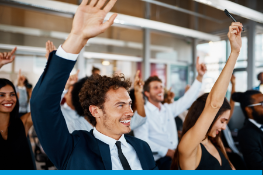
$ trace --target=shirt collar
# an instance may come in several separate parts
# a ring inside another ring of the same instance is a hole
[[[253,119],[248,119],[248,120],[260,129],[261,129],[261,127],[262,125],[258,123]]]
[[[95,138],[96,138],[101,141],[109,145],[111,151],[113,149],[117,140],[114,139],[103,134],[96,130],[96,127],[94,127],[93,133]],[[122,144],[123,145],[127,147],[128,147],[128,144],[124,136],[124,134],[123,134],[118,141],[120,141]]]
[[[161,108],[161,110],[158,109],[160,108],[158,108],[148,101],[146,104],[147,107],[152,111],[156,110],[160,111],[164,110],[165,112],[165,109],[162,104],[160,104]]]

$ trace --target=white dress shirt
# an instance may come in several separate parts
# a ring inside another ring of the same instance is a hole
[[[146,103],[145,108],[147,119],[146,123],[140,127],[134,130],[135,137],[139,138],[145,141],[150,145],[151,149],[154,153],[154,159],[157,160],[165,156],[169,148],[170,149],[175,150],[178,144],[178,137],[176,125],[174,118],[189,108],[198,96],[201,88],[202,83],[197,80],[195,80],[193,84],[189,90],[185,94],[185,95],[178,100],[170,104],[165,103],[163,106],[161,103],[161,111],[155,106],[149,102]]]
[[[105,135],[96,130],[95,126],[93,131],[94,137],[103,142],[109,145],[110,153],[111,154],[112,170],[123,170],[123,169],[122,165],[118,156],[118,152],[117,147],[115,144],[117,140],[116,140]],[[121,143],[121,147],[122,151],[128,162],[132,170],[142,170],[141,164],[136,152],[132,146],[128,143],[127,142],[123,134],[119,140]]]
[[[247,119],[256,126],[262,131],[263,131],[263,129],[261,129],[261,127],[262,125],[258,123],[253,119]]]

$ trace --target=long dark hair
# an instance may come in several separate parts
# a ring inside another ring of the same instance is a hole
[[[194,102],[190,108],[188,113],[186,117],[183,125],[182,136],[183,137],[186,132],[191,128],[193,127],[203,111],[205,107],[206,101],[209,94],[210,93],[206,93],[201,96]],[[220,133],[214,138],[208,136],[208,134],[216,121],[220,115],[221,115],[226,111],[231,109],[230,105],[226,98],[225,97],[223,104],[216,115],[211,125],[210,126],[205,138],[204,139],[208,138],[216,147],[220,149],[220,150],[224,155],[229,162],[230,165],[232,166],[231,162],[230,162],[228,157],[222,144],[221,137],[220,139],[221,133]],[[179,158],[178,147],[175,152],[174,158],[171,167],[171,169],[176,170],[178,170],[179,166]]]
[[[6,79],[0,78],[0,89],[8,85],[10,85],[13,89],[14,90],[17,101],[13,110],[10,114],[10,121],[16,118],[18,118],[19,114],[19,102],[16,90],[12,82]]]

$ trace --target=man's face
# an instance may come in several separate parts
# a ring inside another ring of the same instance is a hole
[[[149,100],[150,101],[158,102],[162,102],[164,99],[164,91],[163,84],[161,82],[157,81],[154,81],[149,84],[150,88],[150,92],[145,92],[145,94]]]
[[[100,75],[100,70],[97,70],[93,72],[93,75]]]
[[[129,133],[131,131],[130,124],[131,119],[133,115],[133,112],[131,108],[131,104],[132,102],[128,93],[126,89],[122,87],[116,90],[112,89],[109,90],[106,94],[106,99],[104,105],[103,104],[104,109],[99,112],[101,117],[97,117],[96,120],[97,121],[96,128],[99,131],[103,134],[113,138],[117,139],[123,134]]]
[[[248,112],[250,117],[251,115],[252,117],[256,122],[257,122],[261,124],[263,124],[263,107],[260,105],[252,107],[249,108],[252,108],[250,109],[253,109]],[[257,104],[258,103],[263,102],[263,94],[259,93],[259,94],[252,95],[252,97],[254,100],[253,104]],[[249,107],[247,107],[248,109]]]

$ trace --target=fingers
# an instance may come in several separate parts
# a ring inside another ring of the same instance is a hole
[[[103,28],[103,32],[104,31],[110,27],[114,22],[114,21],[117,16],[117,14],[113,14],[108,21],[105,22],[102,27]]]
[[[117,1],[118,0],[110,0],[106,6],[104,7],[104,11],[107,13],[110,11]]]
[[[171,86],[170,89],[169,88],[168,92],[171,92],[172,88]]]
[[[107,0],[99,0],[96,6],[97,8],[101,9],[104,5],[106,1]]]
[[[89,5],[94,7],[94,6],[97,2],[97,0],[91,0],[89,4]]]
[[[77,70],[76,76],[77,75],[78,77],[78,75],[80,71],[81,70]]]
[[[10,56],[14,54],[17,49],[17,47],[15,47],[10,53],[11,55]]]
[[[136,75],[136,76],[134,77],[139,78],[140,70],[137,70]]]
[[[0,59],[4,58],[3,57],[3,53],[0,52]]]
[[[82,0],[81,4],[79,5],[83,6],[88,4],[88,0]]]

